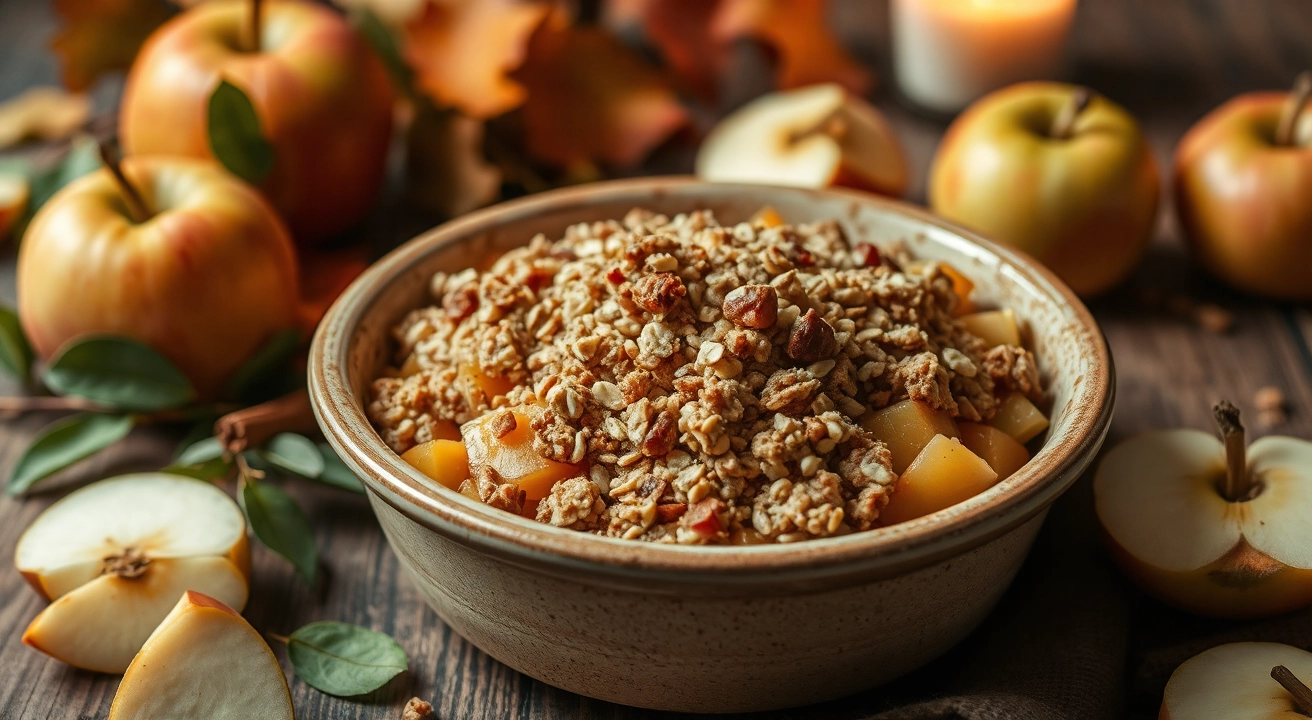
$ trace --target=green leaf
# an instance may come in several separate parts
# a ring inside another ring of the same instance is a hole
[[[374,691],[408,668],[408,660],[404,649],[388,635],[345,623],[328,621],[312,623],[297,630],[289,638],[288,655],[297,676],[316,689],[334,696],[349,697]]]
[[[324,469],[317,479],[321,483],[349,491],[363,494],[366,490],[358,478],[327,443],[319,443],[318,447],[324,463]]]
[[[265,459],[279,469],[305,478],[316,479],[321,475],[324,469],[324,460],[315,444],[303,436],[292,433],[280,433],[272,438],[266,445]]]
[[[42,172],[33,172],[30,176],[30,196],[28,210],[29,216],[34,213],[62,188],[78,178],[102,167],[97,143],[93,138],[83,135],[75,139],[70,145],[69,151],[60,163]]]
[[[218,457],[200,463],[189,465],[174,464],[164,468],[159,472],[181,475],[201,480],[209,481],[225,477],[230,471],[232,466],[231,462],[222,457]]]
[[[61,420],[42,430],[20,458],[7,487],[9,495],[17,495],[26,491],[41,480],[121,440],[128,435],[134,424],[132,417],[90,413],[82,413]]]
[[[210,436],[202,439],[192,444],[181,452],[175,459],[174,464],[185,466],[202,464],[223,456],[224,448],[217,437]]]
[[[227,396],[242,402],[254,404],[277,395],[282,388],[283,372],[300,344],[300,332],[295,329],[288,329],[275,334],[231,376],[227,384]]]
[[[195,398],[195,392],[188,378],[168,360],[140,342],[126,338],[107,336],[87,338],[64,347],[47,369],[43,378],[46,385],[58,394],[86,398],[113,408],[135,411],[152,411],[182,406]]]
[[[313,585],[317,571],[318,557],[312,530],[307,518],[295,500],[275,485],[260,482],[247,478],[240,494],[241,505],[256,537],[268,548],[288,560],[308,585]]]
[[[232,173],[252,184],[259,185],[273,169],[275,150],[262,133],[260,120],[255,108],[247,94],[224,79],[209,98],[207,119],[210,149],[215,157]]]
[[[181,455],[193,445],[214,435],[214,427],[216,418],[204,417],[191,425],[177,445],[173,455],[175,464]]]
[[[400,93],[411,97],[415,96],[412,70],[402,56],[396,37],[376,15],[367,8],[360,7],[352,11],[351,18],[352,23],[378,55],[390,75],[395,87]]]
[[[22,381],[26,381],[29,376],[33,354],[32,350],[15,312],[5,307],[0,307],[0,367]]]

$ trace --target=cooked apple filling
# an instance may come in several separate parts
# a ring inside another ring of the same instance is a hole
[[[884,249],[849,241],[835,221],[789,227],[767,212],[751,222],[722,227],[707,210],[669,217],[635,209],[622,220],[576,224],[555,242],[541,235],[498,259],[487,272],[437,273],[430,284],[434,305],[413,311],[394,328],[396,369],[374,382],[368,413],[386,443],[434,481],[487,504],[558,526],[622,538],[695,544],[789,542],[861,531],[930,513],[974,495],[1024,464],[1029,455],[1022,444],[1044,430],[1047,421],[1034,405],[1042,393],[1035,357],[1022,344],[1014,315],[1008,310],[971,313],[970,280],[941,262],[917,262],[901,247]]]

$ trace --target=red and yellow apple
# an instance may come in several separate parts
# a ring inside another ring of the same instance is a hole
[[[876,108],[834,83],[767,94],[745,105],[718,124],[702,144],[696,159],[696,175],[708,181],[761,183],[806,187],[846,186],[894,196],[903,194],[909,178],[905,157],[895,132]]]
[[[284,225],[259,193],[213,164],[180,158],[128,158],[121,167],[149,209],[149,218],[136,219],[109,170],[98,170],[65,187],[39,210],[25,233],[17,264],[18,313],[36,353],[49,359],[67,342],[83,336],[105,334],[135,338],[169,358],[191,379],[201,397],[215,397],[229,376],[276,332],[296,326],[298,285],[296,252]]]
[[[341,232],[363,217],[381,186],[393,120],[393,91],[386,70],[368,45],[339,14],[322,5],[294,0],[271,0],[265,3],[258,49],[250,49],[251,3],[245,0],[215,0],[194,6],[159,28],[143,46],[132,67],[123,94],[119,130],[128,155],[179,155],[212,159],[207,122],[208,101],[222,79],[244,90],[257,111],[263,134],[274,148],[273,170],[261,188],[302,243],[313,243]]]
[[[1174,193],[1177,213],[1185,234],[1200,261],[1211,273],[1235,287],[1262,295],[1294,300],[1312,300],[1312,112],[1303,111],[1307,97],[1281,92],[1256,92],[1238,96],[1208,114],[1185,135],[1175,153]],[[1283,137],[1278,137],[1283,114],[1291,116]]]
[[[1151,594],[1176,607],[1200,615],[1229,618],[1261,617],[1287,612],[1312,604],[1312,489],[1312,443],[1289,437],[1266,436],[1244,449],[1242,442],[1224,444],[1214,435],[1197,430],[1181,429],[1149,432],[1121,443],[1104,457],[1094,478],[1095,509],[1113,555],[1129,576]],[[1240,484],[1231,481],[1230,476],[1244,479]]]
[[[1121,281],[1137,263],[1152,236],[1159,196],[1159,174],[1150,149],[1134,118],[1125,109],[1103,97],[1084,95],[1083,89],[1059,83],[1022,83],[990,94],[972,106],[951,125],[937,151],[929,178],[930,205],[936,213],[1037,257],[1082,296],[1096,295]]]

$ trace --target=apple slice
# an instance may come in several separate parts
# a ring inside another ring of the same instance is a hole
[[[986,490],[998,481],[998,475],[985,460],[974,454],[958,440],[940,434],[933,437],[898,480],[888,504],[881,512],[879,518],[882,525],[890,525],[915,519],[954,505]]]
[[[1002,345],[1021,346],[1019,327],[1013,310],[1005,308],[1000,310],[979,312],[961,316],[958,321],[969,332],[985,341],[986,345],[990,348]]]
[[[889,448],[891,455],[892,470],[901,475],[920,454],[928,443],[938,435],[954,438],[959,437],[959,431],[953,419],[945,413],[936,410],[927,404],[907,399],[867,415],[860,420],[860,425]]]
[[[541,456],[533,449],[534,434],[529,413],[537,411],[531,408],[522,408],[512,411],[504,410],[490,413],[465,424],[462,429],[470,474],[476,473],[480,467],[485,465],[496,471],[497,476],[506,481],[515,483],[525,494],[526,502],[531,503],[547,496],[557,481],[580,475],[583,470],[580,466],[558,462]]]
[[[1005,398],[987,424],[1005,432],[1022,445],[1035,437],[1049,427],[1049,421],[1035,405],[1024,396],[1018,393],[1012,393]]]
[[[196,591],[186,591],[151,635],[127,669],[110,709],[109,720],[244,720],[257,716],[263,720],[294,720],[294,712],[286,678],[276,658],[264,640],[236,611],[219,601]]]
[[[15,226],[26,210],[30,195],[30,186],[26,178],[14,175],[0,174],[0,240],[4,239]]]
[[[1177,668],[1166,685],[1160,713],[1161,720],[1276,720],[1301,717],[1294,696],[1272,677],[1273,668],[1283,666],[1303,682],[1312,679],[1312,653],[1289,645],[1267,642],[1239,642],[1216,646],[1189,659]]]
[[[1242,428],[1235,410],[1225,444],[1209,433],[1193,430],[1154,431],[1117,445],[1103,460],[1094,479],[1095,508],[1114,555],[1128,574],[1146,590],[1170,604],[1197,614],[1220,617],[1258,617],[1286,612],[1312,604],[1312,443],[1292,438],[1269,436],[1255,441],[1244,453]]]
[[[33,620],[23,637],[24,642],[74,666],[105,672],[122,672],[134,654],[185,589],[202,590],[240,608],[246,601],[249,579],[249,548],[244,517],[235,502],[217,487],[201,481],[164,473],[143,473],[107,479],[75,491],[45,510],[20,537],[15,556],[17,569],[39,593],[55,601]]]
[[[743,182],[808,187],[848,186],[899,196],[908,184],[908,171],[902,148],[891,126],[874,107],[835,84],[824,84],[783,92],[769,93],[747,104],[718,124],[702,144],[696,159],[696,174],[706,180],[720,182]]]

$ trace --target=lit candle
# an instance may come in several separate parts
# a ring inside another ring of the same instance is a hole
[[[913,102],[933,111],[956,112],[987,92],[1024,80],[1055,79],[1061,71],[1065,41],[1076,6],[1076,0],[892,0],[893,47],[896,76],[902,93]]]

